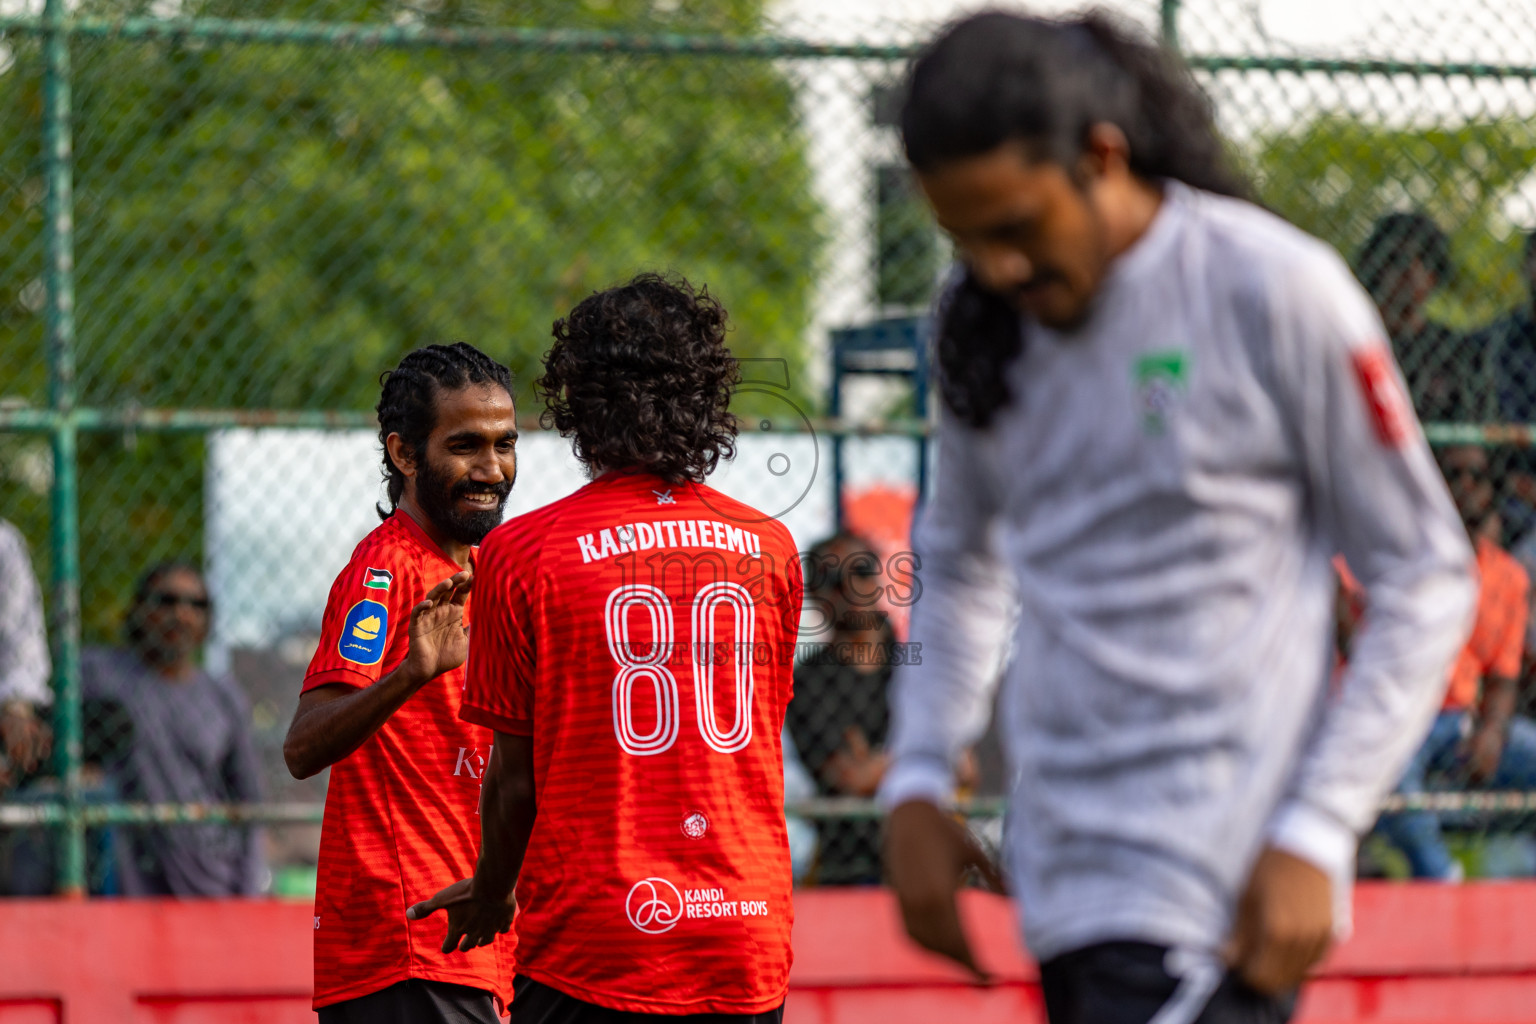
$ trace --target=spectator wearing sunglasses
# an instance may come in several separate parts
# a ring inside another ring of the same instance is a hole
[[[82,693],[87,700],[115,701],[125,710],[132,727],[132,741],[116,773],[118,787],[127,800],[154,803],[180,802],[223,803],[260,801],[260,769],[252,739],[249,704],[232,678],[210,674],[198,664],[198,655],[209,633],[210,603],[204,579],[198,569],[183,563],[165,563],[151,568],[138,584],[125,623],[124,647],[86,649],[82,659]],[[191,824],[125,829],[117,867],[122,894],[132,896],[164,895],[209,897],[259,894],[265,887],[267,873],[258,829],[244,825]]]
[[[869,798],[877,791],[889,761],[884,749],[889,725],[887,693],[894,665],[906,655],[880,602],[887,582],[881,560],[867,540],[851,532],[840,532],[817,543],[805,554],[803,570],[807,608],[802,620],[802,638],[808,639],[794,670],[794,695],[786,716],[787,731],[806,768],[815,776],[821,796]],[[814,878],[822,885],[869,885],[881,882],[879,821],[854,818],[820,822],[820,857]],[[974,782],[974,764],[968,752],[959,767],[964,786]]]

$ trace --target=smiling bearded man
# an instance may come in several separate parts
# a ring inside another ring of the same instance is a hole
[[[404,916],[407,894],[442,887],[474,870],[479,792],[492,741],[490,730],[460,720],[474,547],[500,520],[515,477],[515,415],[509,371],[466,343],[417,349],[386,375],[377,411],[391,510],[378,509],[384,522],[361,542],[331,589],[320,640],[284,747],[285,760],[294,777],[306,778],[334,764],[326,803],[315,908],[315,1005],[322,1022],[497,1021],[493,997],[505,1004],[511,993],[513,939],[509,935],[467,956],[445,957],[427,924],[411,925]]]

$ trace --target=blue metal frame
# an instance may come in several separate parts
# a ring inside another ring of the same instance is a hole
[[[895,376],[904,377],[911,383],[914,399],[914,417],[926,421],[928,414],[929,346],[929,319],[925,316],[908,316],[884,319],[831,332],[831,372],[829,384],[828,415],[839,420],[843,413],[843,385],[846,377],[858,375]],[[840,532],[845,526],[843,445],[844,433],[833,436],[831,456],[836,529]],[[918,436],[913,439],[918,446],[918,503],[922,501],[926,493],[929,454],[927,436]]]

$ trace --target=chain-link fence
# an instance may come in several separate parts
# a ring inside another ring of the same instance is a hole
[[[723,298],[749,371],[736,408],[748,426],[739,457],[712,482],[782,518],[808,553],[812,596],[832,612],[799,665],[788,730],[806,770],[794,802],[820,840],[806,878],[832,884],[879,877],[870,789],[878,776],[890,661],[901,660],[914,568],[902,553],[925,466],[922,315],[949,258],[904,169],[893,125],[895,85],[915,45],[957,9],[945,3],[590,2],[427,0],[0,2],[0,517],[16,525],[45,588],[53,672],[46,693],[7,692],[3,870],[9,890],[139,891],[177,877],[231,893],[264,886],[263,863],[280,891],[301,891],[312,868],[323,783],[290,780],[280,750],[332,577],[376,518],[380,462],[371,414],[380,372],[425,342],[465,339],[513,366],[525,420],[551,321],[587,293],[649,268],[676,269]],[[1525,242],[1536,223],[1536,8],[1517,0],[1363,6],[1307,19],[1302,2],[1120,3],[1118,12],[1181,49],[1214,99],[1222,126],[1267,204],[1344,251],[1377,298],[1419,407],[1466,503],[1481,503],[1488,538],[1536,569],[1536,325],[1536,262]],[[1472,873],[1536,872],[1523,774],[1467,775],[1464,737],[1448,733],[1416,792],[1394,799],[1436,808],[1454,853]],[[537,507],[582,483],[565,443],[527,421],[510,513]],[[973,752],[975,809],[994,813],[1005,770],[990,736]],[[154,681],[167,659],[209,680],[206,702],[167,699]],[[1410,866],[1385,839],[1367,849],[1389,874]],[[43,722],[52,727],[52,759],[32,761]],[[1509,734],[1511,755],[1530,741],[1523,718]]]

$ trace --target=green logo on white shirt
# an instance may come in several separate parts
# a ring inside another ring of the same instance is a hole
[[[1144,354],[1135,362],[1135,383],[1141,410],[1143,430],[1147,435],[1158,436],[1166,432],[1169,414],[1187,388],[1188,353],[1177,349]]]

